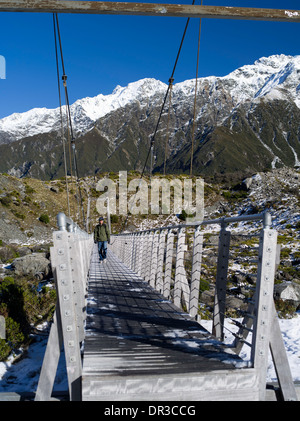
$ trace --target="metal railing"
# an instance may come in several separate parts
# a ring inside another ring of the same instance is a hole
[[[71,219],[60,213],[57,218],[59,230],[53,233],[53,246],[50,250],[52,269],[56,285],[57,297],[57,303],[47,345],[35,398],[36,401],[46,401],[51,399],[52,392],[60,356],[63,348],[65,355],[70,400],[81,400],[81,375],[82,371],[81,352],[81,344],[84,339],[84,323],[86,316],[86,298],[88,274],[93,243],[93,236],[80,229]]]
[[[277,251],[277,232],[271,228],[271,216],[267,213],[206,221],[199,224],[185,224],[151,229],[134,233],[128,233],[112,236],[111,249],[126,265],[165,296],[196,319],[211,318],[213,336],[220,340],[224,339],[225,319],[231,318],[237,330],[233,331],[233,341],[230,345],[238,354],[244,345],[251,348],[250,358],[247,366],[256,369],[261,401],[265,399],[268,351],[270,347],[282,394],[285,400],[298,400],[289,367],[274,306],[273,289]],[[54,232],[51,253],[51,262],[57,290],[57,304],[45,354],[35,400],[50,400],[62,348],[65,354],[70,400],[81,400],[81,381],[82,369],[81,346],[84,336],[84,325],[86,314],[86,298],[88,273],[94,237],[81,230],[68,218],[63,214],[58,214],[59,231]],[[257,224],[252,232],[248,227],[246,234],[236,233],[229,226],[238,222],[250,222]],[[258,233],[257,223],[262,227]]]
[[[225,334],[232,337],[232,342],[228,345],[239,355],[244,345],[251,348],[246,366],[256,368],[259,374],[261,400],[265,398],[268,351],[275,339],[273,333],[279,326],[275,313],[273,297],[274,279],[278,252],[277,241],[277,232],[271,228],[271,215],[265,212],[261,214],[222,218],[195,223],[149,229],[143,231],[112,236],[111,249],[121,261],[167,298],[173,301],[176,306],[187,312],[198,321],[202,318],[211,320],[211,332],[218,340],[223,341]],[[288,380],[284,380],[281,388],[287,399],[296,399],[291,376],[288,374]],[[274,361],[276,367],[284,363],[286,372],[290,373],[282,340],[275,345],[280,351],[281,359]],[[248,223],[243,233],[234,230],[235,223]],[[232,328],[225,327],[225,319],[230,319]],[[252,229],[248,225],[252,223],[256,226]]]

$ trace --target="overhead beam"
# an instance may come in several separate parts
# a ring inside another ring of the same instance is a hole
[[[184,5],[174,4],[160,4],[125,2],[97,1],[48,0],[0,0],[0,11],[7,12],[14,12],[51,13],[55,12],[60,13],[100,14],[121,15],[165,16],[174,17],[209,18],[250,20],[269,21],[294,22],[300,22],[300,10],[270,9],[247,8],[235,7],[213,6]]]

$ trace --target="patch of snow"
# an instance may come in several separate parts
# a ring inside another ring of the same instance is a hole
[[[300,340],[299,331],[300,315],[298,314],[293,319],[279,319],[279,323],[290,367],[293,380],[296,382],[300,381]],[[224,342],[229,345],[233,343],[234,339],[232,332],[235,333],[239,328],[235,325],[234,325],[230,319],[225,319],[225,338]],[[267,382],[277,382],[277,378],[273,362],[270,354],[269,353],[267,375]],[[245,344],[242,349],[240,355],[244,362],[241,366],[247,366],[250,360],[250,347]],[[210,332],[213,325],[211,321],[201,320],[201,325]],[[252,335],[250,332],[246,341],[251,343]],[[229,361],[235,363],[233,359]]]
[[[289,17],[295,17],[299,16],[299,14],[296,10],[295,12],[289,11],[285,11],[285,14]]]
[[[7,362],[0,362],[0,392],[35,392],[38,384],[39,375],[43,360],[48,338],[47,336],[35,335],[33,342],[20,361],[13,363],[14,358],[10,357]],[[300,347],[299,324],[299,314],[291,320],[279,319],[279,322],[291,370],[292,376],[294,381],[300,381]],[[59,364],[54,389],[56,391],[66,391],[68,387],[64,356],[62,357]],[[181,329],[175,329],[167,332],[165,337],[174,338],[176,343],[176,338],[178,338],[178,344],[186,346],[191,348],[200,346],[197,341],[180,339],[183,335]],[[228,363],[234,363],[238,368],[247,367],[250,360],[250,348],[245,344],[240,355],[243,360],[240,364],[228,354]],[[235,332],[238,328],[233,324],[230,319],[225,319],[225,343],[230,344],[233,342],[234,338],[231,332]],[[267,379],[268,382],[276,382],[277,378],[271,356],[269,356]],[[211,321],[201,320],[201,325],[206,330],[211,331]],[[207,347],[213,343],[207,340]],[[247,340],[251,341],[251,333]],[[204,346],[205,342],[200,344]]]
[[[0,362],[0,393],[7,392],[13,392],[17,393],[26,392],[35,392],[37,388],[39,378],[39,374],[41,369],[47,343],[48,337],[41,335],[33,335],[34,342],[30,345],[28,350],[24,352],[24,356],[18,361],[14,363],[14,356],[10,357],[7,362]],[[68,390],[67,374],[66,373],[64,356],[62,354],[59,364],[54,389],[56,391],[64,391]]]

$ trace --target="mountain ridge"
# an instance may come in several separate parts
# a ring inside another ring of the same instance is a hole
[[[153,78],[146,78],[130,83],[125,87],[117,85],[112,93],[107,95],[99,94],[94,97],[88,97],[76,100],[71,106],[73,125],[76,133],[81,133],[85,131],[78,128],[75,124],[83,124],[79,116],[80,111],[93,122],[113,111],[118,108],[122,108],[135,99],[139,100],[141,96],[150,98],[154,92],[160,91],[165,94],[167,88],[167,84]],[[254,83],[254,79],[258,77],[253,75],[253,69],[259,65],[259,77],[257,81],[259,84],[261,75],[267,76],[271,74],[271,79],[274,79],[276,73],[271,73],[279,69],[281,74],[288,63],[289,67],[289,74],[294,66],[290,61],[296,61],[300,68],[300,56],[273,55],[269,57],[263,57],[255,61],[253,65],[246,65],[237,69],[225,76],[218,77],[214,76],[199,78],[198,82],[200,87],[211,81],[212,90],[219,81],[241,80],[236,89],[231,89],[231,93],[237,106],[237,104],[246,100],[252,95],[256,98],[266,95],[262,89],[266,86],[270,79],[260,88]],[[27,131],[27,122],[32,121],[35,123],[41,121],[46,123],[43,132],[52,131],[50,115],[55,123],[60,120],[60,112],[59,108],[52,109],[44,108],[34,108],[28,111],[21,113],[14,113],[11,115],[0,119],[0,133],[5,130],[10,131],[15,137],[15,141],[25,137],[23,133],[19,131],[18,124],[25,126]],[[178,97],[183,96],[194,95],[195,87],[195,79],[190,79],[173,85],[173,96]],[[33,127],[26,137],[37,134],[34,127]],[[251,84],[246,87],[246,81],[252,80]],[[11,130],[15,126],[17,127],[15,133]],[[280,78],[281,83],[283,77],[287,78],[286,74]],[[300,82],[297,89],[300,90]],[[243,88],[241,93],[240,84]],[[44,118],[49,114],[49,118]]]
[[[213,172],[245,171],[249,173],[279,166],[299,166],[300,148],[299,140],[300,112],[300,56],[287,56],[282,54],[259,58],[253,65],[246,65],[222,77],[211,76],[198,79],[195,127],[195,149],[193,167],[197,174],[209,174]],[[83,175],[101,171],[140,170],[143,166],[168,85],[153,78],[145,78],[122,87],[118,85],[111,94],[79,99],[71,105],[72,126],[75,134],[80,166]],[[44,178],[62,177],[62,157],[60,111],[56,109],[34,109],[22,114],[15,114],[0,120],[0,151],[8,159],[0,164],[0,171],[19,176],[29,175]],[[171,106],[166,105],[155,141],[153,164],[154,171],[162,172],[166,150],[167,172],[188,171],[188,164],[191,154],[193,107],[195,95],[195,79],[173,84]],[[169,132],[166,126],[169,118]],[[239,160],[238,155],[245,158]]]

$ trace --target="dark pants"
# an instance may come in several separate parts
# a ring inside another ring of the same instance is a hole
[[[101,262],[104,259],[106,259],[107,253],[107,241],[98,241],[98,249],[100,260]]]

